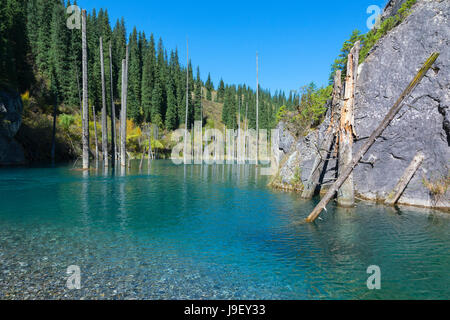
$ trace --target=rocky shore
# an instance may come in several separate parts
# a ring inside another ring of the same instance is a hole
[[[411,14],[400,24],[379,41],[371,51],[368,57],[359,67],[355,93],[353,155],[357,152],[380,122],[408,84],[419,68],[432,52],[439,52],[440,56],[433,67],[408,99],[404,102],[404,107],[354,170],[353,175],[355,194],[357,198],[374,201],[383,202],[391,192],[417,152],[421,151],[426,156],[424,161],[407,186],[397,204],[439,208],[446,210],[450,210],[450,190],[446,189],[441,193],[450,178],[450,54],[449,46],[450,32],[450,3],[446,1],[419,0],[414,6]],[[280,135],[274,148],[279,154],[279,170],[273,186],[289,186],[303,184],[308,180],[317,154],[317,147],[323,140],[331,118],[329,107],[325,120],[317,129],[302,137],[296,138],[285,123],[279,123]],[[337,155],[332,153],[326,165],[320,181],[321,191],[325,190],[338,176],[338,166]],[[402,1],[390,1],[385,11],[384,18],[394,13]],[[301,177],[301,181],[297,181],[296,176]]]

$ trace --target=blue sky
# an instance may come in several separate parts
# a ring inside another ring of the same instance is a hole
[[[330,71],[330,65],[337,56],[344,40],[348,38],[352,30],[357,28],[364,33],[368,31],[366,22],[370,15],[366,12],[369,5],[378,5],[383,9],[388,0],[346,0],[334,1],[330,0],[264,1],[175,1],[131,0],[127,1],[111,0],[78,0],[78,4],[89,11],[95,8],[107,8],[113,26],[117,18],[124,16],[128,33],[132,31],[133,26],[149,35],[153,32],[156,38],[162,37],[167,50],[178,48],[181,62],[185,65],[186,57],[186,38],[189,37],[189,55],[194,66],[200,65],[202,79],[205,80],[209,71],[216,87],[221,76],[227,84],[244,84],[256,87],[255,55],[258,50],[260,66],[260,85],[273,93],[279,88],[287,93],[313,81],[318,85],[327,85]]]

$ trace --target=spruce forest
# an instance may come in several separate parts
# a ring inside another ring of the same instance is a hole
[[[72,3],[58,0],[5,0],[0,3],[0,25],[2,38],[0,38],[0,86],[22,93],[25,107],[31,104],[36,106],[38,112],[51,114],[52,106],[56,103],[58,107],[59,124],[68,128],[75,122],[72,115],[78,115],[81,107],[81,59],[82,53],[81,29],[70,29],[66,26],[67,20],[70,16],[67,9]],[[89,111],[101,112],[102,103],[101,70],[99,48],[99,39],[103,38],[103,48],[106,88],[110,88],[112,78],[113,98],[110,90],[106,90],[107,105],[111,105],[111,98],[116,105],[116,118],[120,111],[121,62],[125,57],[126,46],[129,45],[127,116],[134,126],[141,127],[150,123],[167,132],[183,127],[185,122],[186,88],[186,67],[180,63],[180,52],[175,48],[170,49],[165,48],[162,40],[133,28],[130,33],[126,30],[124,18],[117,20],[112,26],[106,9],[88,13],[87,22]],[[192,127],[195,121],[201,120],[205,123],[214,121],[201,112],[201,101],[210,101],[213,108],[222,115],[214,124],[217,128],[227,127],[237,129],[239,118],[243,123],[247,111],[248,128],[256,128],[256,92],[250,86],[225,84],[221,79],[216,89],[209,73],[206,82],[202,80],[199,65],[195,69],[189,60],[189,99],[188,128]],[[294,105],[295,94],[286,99],[284,92],[271,93],[260,88],[259,93],[259,128],[270,129],[275,126],[276,115],[282,105]],[[27,110],[24,110],[24,121],[26,124]],[[109,46],[112,52],[112,61],[110,61]]]

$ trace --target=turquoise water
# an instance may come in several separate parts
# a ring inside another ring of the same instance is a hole
[[[355,209],[339,209],[330,204],[327,212],[314,224],[301,223],[314,207],[315,201],[302,201],[298,195],[267,189],[268,177],[259,175],[258,169],[250,165],[175,166],[169,161],[153,161],[149,168],[146,163],[140,172],[138,162],[133,162],[132,169],[113,175],[111,171],[93,170],[89,173],[71,170],[71,165],[52,168],[0,168],[0,299],[39,299],[81,298],[92,299],[360,299],[450,299],[450,215],[426,210],[410,209],[395,210],[381,206],[359,203]],[[370,275],[365,272],[370,264],[381,267],[381,290],[367,290],[366,282]],[[81,270],[81,290],[66,289],[67,268],[77,264]]]

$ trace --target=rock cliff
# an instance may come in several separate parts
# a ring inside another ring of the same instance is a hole
[[[0,91],[0,165],[16,165],[25,163],[25,158],[23,149],[19,143],[14,138],[20,127],[22,122],[21,115],[23,108],[21,97],[18,94],[4,91]]]
[[[363,199],[382,201],[388,196],[418,151],[425,153],[425,160],[408,185],[398,203],[418,206],[450,208],[450,191],[438,198],[425,184],[440,181],[448,184],[450,163],[450,1],[436,0],[419,0],[412,9],[412,13],[398,26],[392,30],[377,43],[359,69],[355,96],[354,127],[356,134],[353,152],[357,151],[380,122],[422,65],[432,52],[440,52],[440,56],[433,67],[405,103],[404,107],[354,170],[354,184],[356,196]],[[314,132],[291,143],[286,133],[280,135],[279,144],[286,158],[280,161],[279,180],[286,184],[292,183],[294,172],[300,170],[302,181],[307,182],[316,153],[316,146],[323,137],[324,130],[328,127],[329,113],[324,123]],[[332,154],[325,173],[321,180],[322,188],[333,181],[337,174],[336,160]],[[389,1],[383,16],[390,16],[396,12],[404,1]]]

